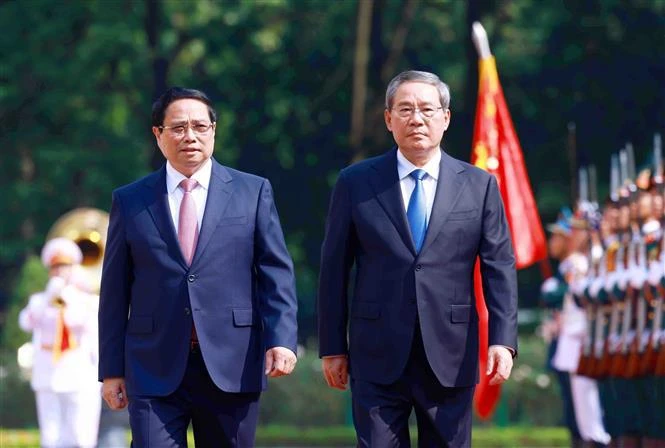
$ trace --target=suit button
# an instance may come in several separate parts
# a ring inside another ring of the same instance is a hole
[[[185,307],[184,312],[185,310],[185,315],[188,315],[188,317],[191,313],[191,311],[189,307]]]
[[[194,282],[196,278],[196,275],[192,274],[189,274],[187,278],[189,282]]]
[[[417,266],[416,264],[415,270],[417,271],[421,271],[422,269],[422,265],[418,264]]]

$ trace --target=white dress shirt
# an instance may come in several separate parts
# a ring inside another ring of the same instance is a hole
[[[422,167],[417,167],[407,159],[398,148],[397,155],[397,167],[405,212],[407,210],[411,195],[416,185],[416,181],[409,174],[416,169],[423,169],[427,174],[423,179],[423,185],[427,207],[427,223],[429,223],[435,195],[439,175],[441,156],[441,151],[436,151],[434,156]]]
[[[168,161],[166,167],[166,184],[168,196],[169,207],[173,223],[177,235],[178,230],[179,212],[184,192],[179,186],[180,182],[187,177],[175,169]],[[211,176],[212,162],[208,159],[201,168],[190,177],[199,183],[192,192],[196,207],[198,227],[200,231],[207,199],[207,195]]]

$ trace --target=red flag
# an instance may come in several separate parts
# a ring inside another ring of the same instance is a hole
[[[521,150],[499,80],[494,57],[479,59],[479,89],[476,113],[471,163],[490,172],[496,176],[508,219],[516,260],[517,269],[523,268],[546,258],[547,253],[545,236],[530,184]],[[476,296],[476,306],[479,317],[480,380],[474,397],[476,412],[481,419],[489,419],[500,397],[500,386],[490,386],[485,374],[488,345],[488,313],[485,305],[480,274],[477,263],[474,281]]]

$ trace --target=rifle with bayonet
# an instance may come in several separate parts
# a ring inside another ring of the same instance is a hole
[[[621,254],[618,265],[619,274],[613,292],[615,299],[619,302],[621,318],[618,338],[612,359],[610,370],[610,376],[617,377],[625,377],[630,345],[630,331],[632,324],[632,310],[634,290],[629,281],[631,264],[634,257],[635,246],[633,242],[633,229],[637,219],[637,207],[634,201],[636,189],[633,182],[634,176],[634,159],[632,155],[632,146],[627,145],[624,151],[619,152],[620,169],[623,180],[620,192],[620,199],[619,222],[621,238]]]
[[[665,349],[661,342],[661,335],[663,319],[663,299],[665,295],[665,279],[664,272],[665,250],[665,209],[664,204],[665,182],[663,170],[662,147],[661,136],[655,133],[653,147],[654,168],[650,191],[652,195],[652,216],[654,231],[651,238],[647,238],[648,275],[644,290],[648,305],[647,315],[649,321],[646,344],[640,367],[641,375],[649,375],[656,374],[665,375]],[[659,361],[663,363],[663,367],[659,371]]]
[[[578,207],[585,226],[589,231],[591,243],[588,248],[588,256],[589,270],[580,288],[580,305],[584,308],[586,323],[586,332],[577,371],[579,375],[593,377],[595,373],[596,358],[594,354],[595,341],[599,337],[598,326],[598,312],[600,308],[595,297],[591,292],[592,281],[600,275],[600,264],[602,256],[602,248],[600,244],[598,207],[595,166],[589,166],[588,169],[580,168],[579,175],[580,198]]]
[[[601,223],[601,229],[604,247],[602,267],[603,275],[595,286],[598,290],[598,296],[603,304],[604,315],[609,315],[609,323],[603,326],[604,332],[596,334],[604,334],[604,338],[599,341],[599,352],[597,356],[598,360],[595,364],[593,376],[599,378],[605,377],[610,374],[616,340],[618,340],[618,331],[621,314],[621,305],[614,293],[614,288],[617,280],[619,259],[621,255],[621,247],[618,233],[619,223],[620,188],[621,180],[619,158],[616,154],[611,156],[610,193],[603,211]]]
[[[633,234],[634,257],[631,261],[630,273],[631,272],[629,283],[632,289],[632,305],[635,315],[633,325],[634,330],[631,334],[632,339],[630,343],[629,353],[625,375],[628,379],[641,375],[641,361],[646,345],[647,300],[644,295],[644,289],[647,284],[646,280],[647,272],[647,237],[656,229],[652,229],[652,223],[660,224],[656,221],[651,221],[651,195],[649,191],[649,181],[647,172],[646,179],[638,180],[638,191],[637,195],[638,207],[638,229]]]

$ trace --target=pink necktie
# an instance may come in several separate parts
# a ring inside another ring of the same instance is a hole
[[[195,201],[191,193],[198,184],[197,180],[186,178],[181,181],[180,186],[184,192],[179,212],[178,231],[178,239],[184,258],[189,266],[192,261],[196,247],[198,238],[198,222]]]

